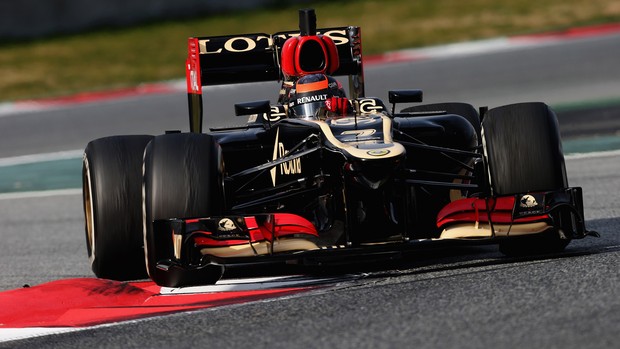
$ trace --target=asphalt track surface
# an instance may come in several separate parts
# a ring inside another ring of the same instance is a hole
[[[469,347],[596,348],[615,347],[620,323],[620,155],[616,153],[568,157],[567,162],[569,184],[584,187],[587,228],[598,231],[602,236],[572,242],[563,254],[520,259],[502,257],[494,246],[448,248],[414,256],[383,270],[378,266],[345,271],[353,276],[325,287],[292,296],[128,322],[80,331],[0,344],[0,347],[80,348],[87,347],[251,347],[255,348],[328,347],[420,347],[465,348]],[[554,105],[616,99],[620,90],[620,70],[616,69],[620,48],[618,35],[485,54],[367,67],[367,94],[386,98],[388,88],[424,88],[427,102],[446,100],[468,101],[476,106],[495,105],[538,99]],[[86,258],[80,195],[70,194],[47,197],[0,199],[0,266],[0,290],[8,290],[58,279],[92,277]],[[91,139],[112,134],[157,133],[167,129],[186,129],[187,122],[185,94],[181,93],[111,101],[0,117],[0,157],[80,149]],[[231,114],[233,101],[272,98],[271,91],[261,87],[258,95],[247,96],[250,90],[228,86],[211,89],[209,97],[227,108],[210,110],[212,115]],[[594,134],[618,132],[618,123],[604,126],[595,128]],[[231,118],[212,121],[215,126],[244,121]],[[591,118],[587,125],[599,123],[601,118]],[[569,125],[560,118],[562,129]]]

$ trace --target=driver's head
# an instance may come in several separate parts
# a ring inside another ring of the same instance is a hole
[[[323,74],[310,74],[302,77],[297,80],[292,90],[289,105],[289,112],[290,116],[298,118],[317,118],[321,119],[328,116],[325,102],[332,97],[346,97],[341,84],[338,81]]]

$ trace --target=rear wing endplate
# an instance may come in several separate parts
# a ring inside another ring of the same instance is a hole
[[[276,33],[271,35],[259,33],[230,36],[196,37],[189,38],[188,47],[188,56],[186,64],[186,72],[190,125],[190,132],[202,132],[202,86],[269,81],[281,81],[283,77],[280,66],[281,49],[287,38],[300,35],[299,31],[289,31]],[[317,34],[329,36],[336,45],[339,57],[339,68],[331,76],[349,76],[349,86],[351,98],[364,97],[364,86],[361,41],[361,32],[359,27],[349,26],[345,27],[318,29]]]

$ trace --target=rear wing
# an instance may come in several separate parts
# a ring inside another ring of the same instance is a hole
[[[226,36],[202,37],[190,37],[188,43],[188,56],[186,64],[186,72],[190,125],[190,132],[202,132],[203,107],[202,102],[202,86],[269,81],[279,81],[284,79],[280,65],[281,49],[287,38],[300,35],[300,31],[289,31],[276,33],[271,35],[260,33]],[[334,42],[338,51],[339,61],[339,67],[331,76],[349,76],[349,86],[351,98],[364,97],[364,86],[361,44],[361,32],[359,27],[349,26],[332,28],[318,29],[316,33],[331,37]]]

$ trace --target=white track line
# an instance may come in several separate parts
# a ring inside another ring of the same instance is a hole
[[[24,339],[39,337],[43,336],[59,334],[84,330],[89,328],[64,327],[50,328],[32,327],[34,328],[0,328],[0,343],[7,342]]]
[[[48,190],[40,191],[18,192],[8,193],[4,193],[0,194],[0,201],[5,200],[9,200],[29,198],[55,197],[59,196],[78,195],[82,194],[82,188],[73,188],[71,189]]]
[[[596,152],[580,153],[575,153],[566,155],[565,158],[567,160],[581,159],[592,158],[596,158],[609,157],[620,156],[620,150],[612,150],[608,151],[600,151]]]
[[[71,159],[78,159],[82,158],[84,151],[80,149],[81,150],[72,150],[49,153],[34,154],[18,156],[2,158],[0,158],[0,167],[11,166],[34,163],[50,161],[64,160]]]

